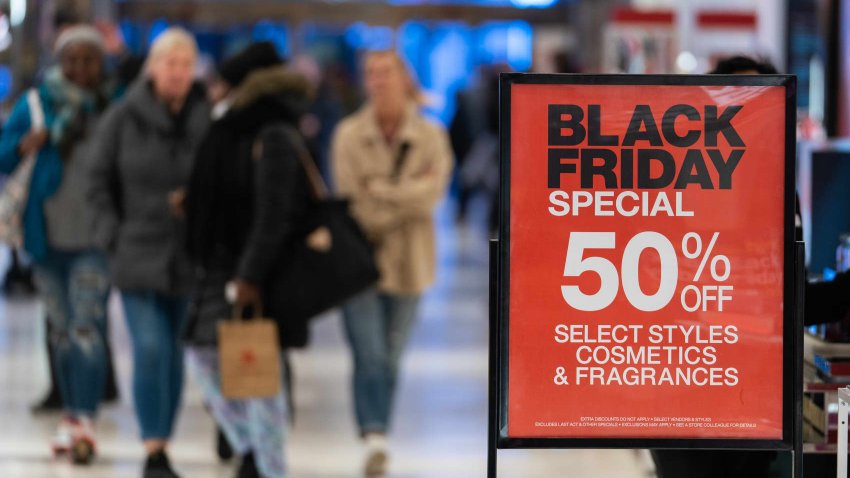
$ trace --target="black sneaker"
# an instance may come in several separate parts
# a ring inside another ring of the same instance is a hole
[[[222,462],[226,462],[230,461],[233,457],[234,453],[230,444],[227,438],[224,434],[221,428],[217,428],[217,454],[219,458]]]
[[[172,468],[168,457],[164,451],[159,451],[148,456],[144,469],[143,478],[180,478]]]
[[[111,358],[110,357],[107,369],[107,378],[105,386],[104,396],[101,403],[106,404],[114,404],[120,402],[120,396],[115,376],[115,372],[113,367]]]
[[[7,295],[11,296],[21,294],[19,295],[29,296],[35,294],[36,290],[33,279],[32,269],[22,265],[17,257],[16,251],[13,256],[13,261],[12,265],[6,274],[3,284],[3,292]]]
[[[39,402],[32,405],[31,408],[31,413],[36,414],[58,412],[63,409],[63,403],[56,387],[52,387],[45,397]]]
[[[249,453],[243,456],[241,465],[235,478],[262,478],[257,469],[253,453]]]

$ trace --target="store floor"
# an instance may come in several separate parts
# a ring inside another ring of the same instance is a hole
[[[453,478],[484,477],[486,473],[487,357],[487,241],[482,227],[454,227],[446,207],[440,216],[440,271],[438,284],[427,294],[405,363],[392,438],[391,478]],[[111,306],[112,339],[123,401],[104,409],[98,424],[100,456],[95,465],[78,469],[52,459],[46,443],[58,416],[32,416],[28,406],[39,398],[46,386],[47,373],[40,306],[35,300],[4,300],[0,305],[0,478],[138,478],[142,456],[130,400],[130,347],[121,315],[114,296]],[[349,387],[350,359],[341,332],[339,315],[332,313],[316,321],[311,349],[294,354],[297,418],[288,443],[288,457],[293,478],[353,478],[359,476],[361,453],[353,425]],[[572,450],[568,451],[500,451],[500,476],[523,478],[565,476],[573,478],[643,478],[655,476],[644,454],[631,451]],[[172,460],[185,478],[223,478],[233,476],[232,465],[220,465],[214,454],[213,422],[203,409],[196,386],[189,378],[179,427],[172,448]]]

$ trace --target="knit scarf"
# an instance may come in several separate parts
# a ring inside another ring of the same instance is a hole
[[[47,71],[43,84],[45,88],[54,113],[54,118],[49,127],[50,140],[59,150],[63,157],[67,158],[74,144],[88,133],[89,120],[105,108],[111,95],[112,88],[108,81],[101,82],[98,89],[93,91],[81,88],[65,78],[59,66],[54,66]]]

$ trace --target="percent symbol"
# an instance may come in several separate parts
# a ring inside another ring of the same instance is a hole
[[[714,248],[719,237],[719,232],[715,232],[709,242],[708,246],[703,251],[703,242],[702,238],[698,233],[690,232],[685,235],[682,241],[682,252],[686,258],[691,259],[700,258],[700,262],[692,282],[698,282],[710,259],[710,269],[712,278],[717,281],[722,282],[729,278],[731,271],[731,264],[729,258],[725,255],[712,255]],[[723,263],[723,274],[718,273],[718,264]],[[692,242],[694,246],[693,250],[689,246]]]

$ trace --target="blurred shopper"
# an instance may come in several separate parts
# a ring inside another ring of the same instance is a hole
[[[308,109],[300,123],[300,130],[307,142],[308,147],[326,182],[332,182],[329,160],[330,146],[333,132],[342,115],[342,105],[331,85],[330,81],[323,72],[321,67],[315,59],[307,55],[294,58],[292,62],[292,68],[306,78],[315,88],[315,93]]]
[[[770,74],[777,74],[778,72],[775,66],[767,61],[759,61],[749,57],[743,56],[733,56],[719,60],[715,67],[709,74],[738,74],[747,75]]]
[[[229,93],[230,87],[219,75],[217,71],[208,71],[204,78],[207,92],[207,98],[212,108],[212,116],[213,120],[220,118],[229,108],[229,101],[225,100]],[[215,445],[216,453],[222,463],[228,463],[234,456],[234,451],[228,439],[225,435],[219,424],[216,424],[216,441]],[[196,313],[197,298],[193,293],[193,301],[190,305],[189,327]],[[196,280],[194,286],[196,289],[200,286],[198,278],[202,275],[202,271],[196,267]],[[187,216],[189,230],[194,229]],[[209,406],[205,401],[205,408],[212,414]],[[187,236],[191,237],[192,234],[190,230]],[[198,174],[193,171],[193,178]],[[197,258],[190,258],[194,261],[197,262]],[[195,169],[197,172],[198,165]],[[193,239],[189,239],[190,243]]]
[[[458,214],[457,219],[461,221],[465,220],[469,202],[474,195],[479,193],[485,196],[490,206],[489,210],[488,227],[492,232],[498,228],[499,168],[499,73],[511,71],[507,65],[494,65],[481,68],[479,83],[468,90],[459,93],[457,99],[457,111],[449,129],[452,147],[458,162]]]
[[[563,49],[563,50],[556,51],[552,57],[552,61],[554,69],[554,73],[567,74],[573,74],[582,73],[583,68],[574,51]]]
[[[659,478],[704,478],[731,477],[764,478],[771,476],[771,466],[776,457],[776,451],[731,451],[719,450],[715,451],[699,450],[653,450],[652,455],[656,465],[656,472]],[[748,57],[736,56],[720,60],[710,74],[777,74],[776,68],[768,62],[760,62]]]
[[[33,273],[31,265],[24,261],[21,256],[21,252],[16,248],[10,250],[10,256],[11,263],[5,275],[3,282],[3,293],[8,296],[13,296],[20,293],[26,296],[34,294],[36,291],[35,284],[33,280]]]
[[[192,312],[186,335],[191,347],[189,355],[193,373],[213,414],[237,453],[243,457],[237,478],[279,478],[287,476],[284,457],[285,430],[287,425],[286,385],[273,397],[231,401],[221,394],[217,326],[220,320],[232,317],[234,305],[242,307],[263,303],[262,287],[274,272],[275,260],[293,233],[299,232],[312,203],[308,183],[297,152],[306,146],[297,130],[300,119],[309,106],[308,81],[285,68],[272,43],[263,42],[253,44],[222,64],[220,75],[230,90],[214,109],[216,117],[199,151],[187,199],[187,217],[189,225],[189,251],[198,269],[197,290],[193,297]],[[280,337],[281,348],[306,345],[306,329],[293,333],[290,329]],[[229,283],[236,294],[228,298],[225,293]],[[280,318],[285,320],[285,311],[279,311]]]
[[[120,290],[134,355],[133,393],[135,409],[148,456],[144,469],[144,478],[176,478],[165,452],[178,414],[183,384],[183,356],[180,335],[185,319],[192,274],[184,249],[185,224],[182,203],[196,151],[209,123],[209,110],[202,87],[193,81],[198,48],[192,36],[181,28],[169,28],[156,39],[151,47],[144,76],[131,87],[124,99],[108,111],[99,132],[89,198],[98,213],[94,227],[96,243],[109,254],[113,282]]]
[[[343,309],[345,326],[354,357],[354,398],[358,426],[367,446],[365,473],[371,477],[384,476],[388,460],[386,440],[402,351],[416,316],[420,295],[433,282],[435,273],[435,239],[433,213],[436,205],[444,195],[452,166],[452,155],[446,132],[440,127],[426,120],[419,111],[419,94],[412,75],[403,60],[393,51],[370,52],[365,59],[365,80],[368,102],[362,109],[342,122],[336,131],[332,146],[332,158],[335,180],[340,193],[350,199],[353,214],[375,245],[381,279],[378,287],[351,300]]]
[[[85,199],[88,163],[91,159],[95,124],[110,101],[112,93],[104,73],[104,53],[102,39],[96,30],[86,25],[66,28],[55,43],[55,54],[59,63],[49,69],[37,90],[45,120],[45,131],[31,131],[31,111],[25,96],[18,101],[0,140],[0,169],[10,174],[27,155],[38,151],[24,217],[24,247],[34,260],[35,279],[42,295],[51,325],[49,338],[58,387],[65,412],[52,443],[55,453],[70,452],[74,463],[82,464],[91,462],[96,448],[93,421],[103,394],[107,368],[107,354],[105,332],[109,282],[105,259],[95,250],[91,235],[93,212]]]
[[[481,83],[488,72],[483,67],[480,71],[481,78],[475,85],[457,92],[455,100],[456,110],[449,127],[449,132],[451,144],[456,160],[456,167],[455,183],[458,195],[458,207],[456,220],[463,223],[466,219],[468,206],[476,189],[462,179],[460,174],[466,163],[466,159],[476,140],[484,129],[487,122],[485,106],[490,96]]]
[[[44,319],[46,332],[44,337],[49,367],[49,375],[48,390],[43,397],[31,407],[32,413],[44,413],[63,410],[63,405],[57,382],[53,349],[50,338],[53,334],[52,321],[45,314]],[[7,275],[7,281],[4,285],[4,291],[8,294],[7,286],[18,284],[16,289],[22,289],[31,293],[37,292],[31,279],[31,267],[21,259],[19,251],[12,250],[12,264]],[[95,28],[101,35],[104,57],[104,63],[107,74],[111,73],[109,66],[116,50],[116,42],[120,43],[122,50],[124,45],[117,27],[113,24],[111,29],[105,28],[105,22],[96,22]],[[109,319],[104,321],[103,335],[106,340],[107,372],[103,403],[115,402],[119,397],[112,358],[109,336]],[[56,41],[65,30],[82,24],[81,20],[67,5],[58,9],[54,16],[54,28],[57,32]],[[121,74],[112,75],[110,82],[113,92],[113,101],[123,94]]]

